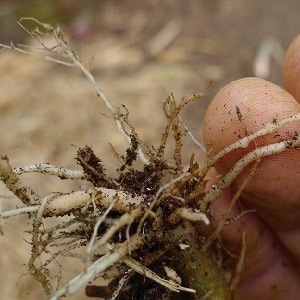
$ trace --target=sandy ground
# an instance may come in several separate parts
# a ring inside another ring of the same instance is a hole
[[[64,25],[85,65],[90,68],[99,85],[113,102],[126,104],[130,112],[130,118],[144,143],[158,145],[164,122],[161,106],[162,101],[172,91],[177,99],[198,92],[208,92],[205,97],[185,110],[184,117],[192,132],[199,138],[202,118],[210,100],[220,87],[235,79],[247,76],[262,76],[281,85],[280,66],[283,51],[299,31],[300,2],[296,0],[281,1],[239,0],[199,1],[166,1],[128,1],[125,6],[117,1],[90,1],[82,3],[71,10],[69,6],[59,6],[55,0],[47,13]],[[93,87],[78,70],[47,62],[10,51],[1,51],[0,56],[0,154],[9,156],[11,164],[15,166],[46,162],[71,168],[78,168],[74,159],[78,146],[91,145],[98,156],[102,158],[110,173],[118,166],[118,162],[111,154],[108,142],[112,143],[118,151],[123,152],[127,144],[116,130],[112,120],[104,116],[108,111],[96,96]],[[30,249],[25,240],[30,237],[22,232],[29,226],[26,217],[19,217],[14,220],[2,221],[4,235],[0,237],[0,299],[43,299],[42,288],[26,275],[26,264]],[[24,40],[25,33],[20,33],[13,21],[22,12],[32,16],[44,16],[36,1],[28,1],[25,12],[1,3],[0,10],[5,7],[7,12],[0,16],[2,23],[8,25],[0,30],[0,42]],[[55,191],[70,191],[82,188],[83,183],[60,180],[43,175],[22,175],[22,181],[42,196]],[[0,184],[0,208],[5,209],[21,204]],[[204,155],[188,140],[184,159],[189,157],[193,150],[200,161]],[[70,279],[82,266],[71,262],[64,264]],[[74,299],[85,299],[82,291]]]

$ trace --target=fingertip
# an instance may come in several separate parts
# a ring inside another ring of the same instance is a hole
[[[246,129],[250,133],[255,132],[263,127],[275,118],[278,120],[291,116],[300,111],[299,103],[288,93],[277,85],[259,78],[244,78],[233,82],[221,89],[211,102],[206,113],[203,124],[203,140],[206,146],[207,150],[210,150],[211,155],[214,155],[229,145],[246,135]]]
[[[238,140],[263,128],[268,124],[273,123],[300,113],[300,105],[293,96],[275,84],[256,78],[245,78],[231,83],[219,91],[209,106],[204,119],[203,132],[203,140],[207,149],[208,156],[212,157]],[[286,232],[285,236],[280,238],[294,256],[300,262],[300,237],[288,235],[300,227],[300,205],[299,201],[300,191],[299,181],[300,177],[299,168],[300,150],[290,149],[281,153],[262,158],[259,168],[242,192],[241,199],[250,207],[256,209],[258,215],[276,232]],[[277,128],[275,132],[271,132],[256,139],[245,148],[235,148],[217,161],[215,167],[221,175],[226,175],[236,163],[240,159],[250,151],[291,138],[295,133],[300,132],[300,122],[293,122]],[[245,167],[244,171],[232,183],[233,188],[240,187],[250,170]]]
[[[298,35],[291,44],[286,52],[283,63],[283,80],[286,88],[299,102],[300,100],[300,87],[299,83],[300,77],[300,35]]]

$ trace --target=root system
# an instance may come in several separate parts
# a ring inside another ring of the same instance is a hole
[[[234,268],[225,270],[226,254],[221,261],[216,259],[214,244],[230,212],[230,206],[215,233],[209,237],[199,236],[195,228],[200,223],[207,225],[210,223],[208,215],[210,205],[224,189],[228,188],[236,177],[249,165],[254,165],[249,173],[247,180],[253,176],[261,158],[293,148],[299,148],[300,139],[297,133],[291,139],[255,149],[237,162],[227,175],[207,191],[205,176],[218,160],[232,150],[247,146],[258,137],[270,133],[288,122],[299,121],[300,114],[279,122],[271,122],[261,130],[238,141],[205,162],[196,162],[192,155],[188,168],[183,167],[181,155],[183,144],[183,137],[190,134],[181,119],[180,114],[185,105],[204,96],[201,92],[177,101],[172,93],[163,103],[162,108],[167,123],[161,135],[159,147],[144,144],[129,121],[129,113],[124,105],[117,106],[112,104],[97,85],[94,78],[81,62],[76,52],[71,48],[67,38],[61,28],[48,25],[33,19],[20,20],[21,27],[40,44],[41,50],[37,51],[16,45],[0,45],[4,49],[10,49],[68,66],[79,68],[91,83],[98,96],[110,111],[117,129],[125,138],[128,143],[128,147],[124,154],[114,153],[120,164],[113,176],[107,174],[105,164],[89,145],[78,149],[76,159],[82,170],[72,170],[47,164],[39,164],[15,168],[11,167],[8,157],[2,156],[0,160],[0,178],[6,185],[20,200],[22,204],[17,209],[0,212],[0,218],[10,218],[22,214],[27,214],[32,225],[31,238],[31,255],[28,265],[29,274],[41,283],[47,296],[53,300],[75,293],[85,285],[87,296],[109,299],[225,299],[231,299],[231,279],[235,278],[234,287],[238,279]],[[22,186],[18,176],[30,172],[38,172],[65,179],[89,181],[93,187],[64,194],[55,192],[45,197],[38,196],[30,187]],[[86,268],[67,283],[62,283],[58,272],[54,273],[51,267],[59,257],[72,256],[85,263]],[[50,48],[44,43],[43,37],[48,35],[54,37],[56,45]],[[33,22],[37,27],[32,30],[26,29],[25,22]],[[107,284],[95,285],[94,281],[100,277],[106,280]],[[167,158],[166,150],[170,146],[173,150],[173,158]],[[236,202],[243,186],[232,199]],[[225,272],[231,271],[231,277],[225,276]],[[49,226],[48,219],[55,220]],[[239,109],[236,118],[241,118]],[[241,249],[242,256],[245,249]]]

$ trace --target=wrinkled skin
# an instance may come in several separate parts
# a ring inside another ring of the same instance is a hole
[[[241,210],[253,209],[257,212],[248,213],[224,228],[221,234],[228,248],[237,253],[241,248],[242,227],[246,234],[246,255],[245,268],[234,294],[234,299],[273,299],[299,299],[300,291],[300,156],[300,150],[289,150],[279,154],[266,157],[262,161],[257,172],[247,185],[238,203],[232,211],[231,216],[239,215]],[[210,157],[245,135],[245,129],[251,133],[263,128],[265,124],[274,120],[280,120],[300,112],[300,34],[290,46],[284,58],[283,75],[285,90],[274,84],[258,78],[246,78],[233,82],[220,90],[211,103],[206,114],[202,133],[204,142]],[[236,150],[229,154],[219,161],[210,175],[210,184],[217,180],[217,174],[226,174],[235,162],[254,147],[253,143],[248,148]],[[215,225],[230,201],[235,190],[243,181],[247,173],[245,170],[236,180],[232,188],[223,192],[211,207]],[[292,136],[296,131],[300,132],[300,122],[294,122],[281,128],[274,134],[270,134],[261,138],[257,142],[257,146],[270,144]],[[237,105],[242,116],[242,123],[237,116],[236,107]]]

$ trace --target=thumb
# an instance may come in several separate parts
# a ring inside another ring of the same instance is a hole
[[[221,90],[210,104],[205,117],[203,127],[203,139],[210,156],[214,155],[246,135],[257,131],[273,120],[278,121],[296,114],[300,112],[300,104],[288,93],[274,84],[257,78],[247,78],[233,82]],[[251,208],[256,209],[257,213],[275,232],[286,246],[294,255],[296,259],[300,262],[300,174],[300,151],[291,149],[279,154],[263,158],[261,163],[256,173],[244,189],[241,199]],[[255,148],[274,143],[286,139],[290,139],[296,132],[300,132],[300,122],[294,122],[281,127],[275,132],[262,137],[256,140],[256,144],[252,144],[247,147],[234,150],[218,161],[215,167],[222,175],[226,174],[235,163],[247,153]],[[242,173],[234,183],[236,187],[240,186],[247,173]]]
[[[300,101],[300,87],[299,83],[300,77],[300,35],[298,35],[289,47],[285,55],[283,66],[283,79],[287,90],[299,101]]]

